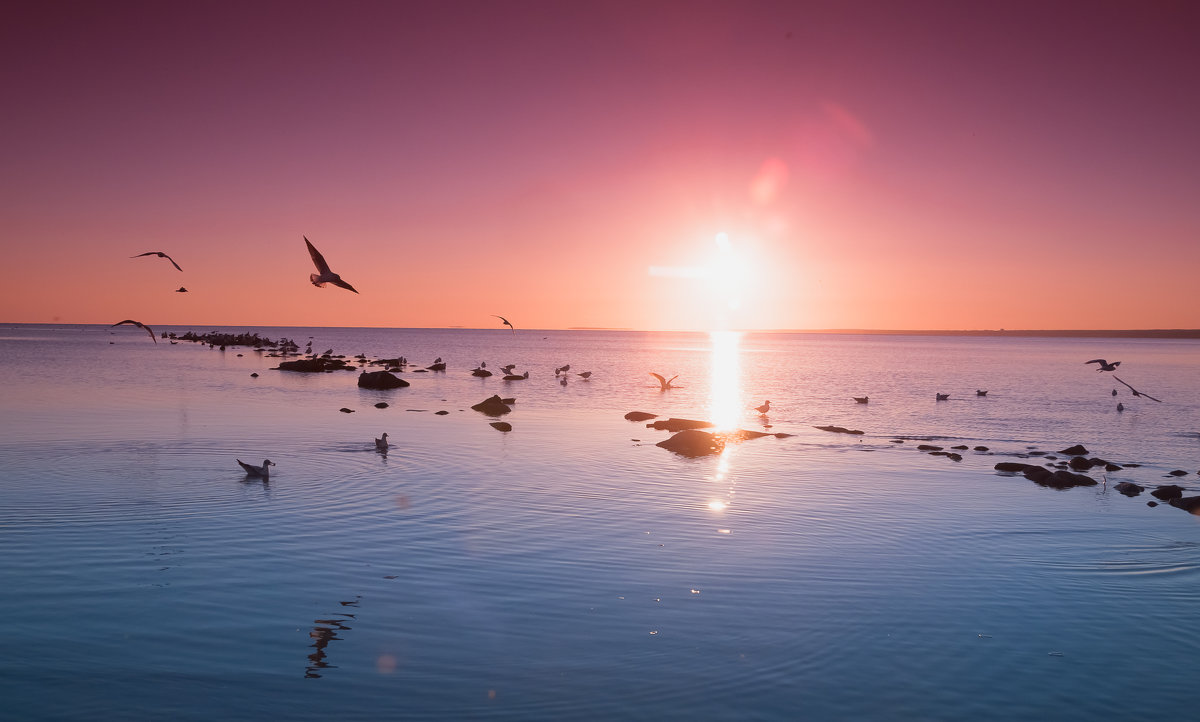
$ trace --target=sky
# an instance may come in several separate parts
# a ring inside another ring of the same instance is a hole
[[[152,325],[492,327],[503,314],[518,328],[749,329],[1095,329],[1200,328],[1196,283],[1200,256],[1200,3],[1190,2],[599,2],[47,2],[12,5],[0,30],[0,237],[7,268],[0,290],[0,322],[112,323],[129,317]],[[305,236],[359,293],[312,285]],[[156,256],[129,258],[145,251],[167,251],[184,270]]]

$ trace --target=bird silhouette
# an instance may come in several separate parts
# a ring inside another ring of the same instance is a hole
[[[493,314],[491,315],[501,320],[503,324],[509,327],[511,331],[515,334],[515,328],[505,317]]]
[[[989,391],[985,390],[978,390],[977,388],[976,394],[981,397],[985,397]]]
[[[770,410],[770,401],[766,400],[763,405],[755,407],[755,410],[761,415],[765,416]]]
[[[857,403],[862,404],[867,404],[869,401],[869,397],[865,396],[863,397],[852,397]]]
[[[949,399],[949,394],[935,393],[936,397],[936,401],[943,401]]]
[[[1162,403],[1160,402],[1162,401],[1143,392],[1140,392],[1130,385],[1114,375],[1113,378],[1130,389],[1131,393],[1136,397],[1141,397],[1143,396],[1151,400]]]
[[[238,459],[237,462],[245,471],[248,476],[256,477],[265,479],[269,479],[269,467],[275,465],[274,462],[265,459],[261,467],[245,463]]]
[[[181,287],[174,292],[180,293],[184,293],[188,292],[188,288],[187,290],[186,287]]]
[[[665,378],[661,375],[656,373],[650,372],[650,375],[656,378],[660,384],[661,390],[667,390],[673,388],[672,383],[678,376],[678,374],[668,379]]]
[[[114,327],[125,324],[132,324],[147,331],[147,332],[155,343],[157,343],[156,337],[152,329],[140,322],[133,320],[127,319],[111,325]]]
[[[163,258],[165,258],[171,262],[177,270],[182,271],[182,268],[166,253],[159,251],[140,253],[130,258],[136,258],[146,256],[157,256]]]
[[[1094,359],[1085,362],[1085,365],[1095,363],[1099,364],[1098,372],[1111,371],[1115,371],[1116,367],[1120,365],[1120,361],[1110,363],[1103,359]]]
[[[594,372],[588,371],[580,372],[576,374],[585,380],[590,379],[593,373]]]
[[[380,438],[375,438],[375,444],[376,450],[386,454],[389,447],[387,439],[388,435],[385,431]]]
[[[353,286],[341,279],[340,275],[331,271],[327,263],[321,254],[306,237],[304,237],[311,258],[319,273],[310,274],[310,281],[314,286],[322,287],[327,283],[331,283],[336,286],[344,288],[355,293],[359,293]]]

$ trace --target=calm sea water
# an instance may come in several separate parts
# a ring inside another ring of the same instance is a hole
[[[246,349],[152,342],[139,328],[1,326],[0,606],[10,643],[0,661],[0,696],[13,719],[1091,719],[1183,719],[1193,714],[1193,668],[1200,654],[1194,611],[1200,599],[1200,517],[1113,492],[1116,481],[1182,485],[1200,494],[1200,341],[610,333],[606,332],[236,328],[343,353],[447,360],[447,373],[405,373],[411,387],[385,392],[359,390],[355,373],[299,374],[268,370],[276,361]],[[794,434],[743,442],[719,457],[684,459],[652,445],[668,435],[622,419],[632,409]],[[1095,477],[1105,484],[1057,492],[993,470],[994,463],[1077,443],[1110,461],[1142,465]],[[469,406],[494,393],[517,398],[507,434]],[[481,361],[531,372],[526,382],[472,378],[467,372]],[[916,451],[919,442],[990,447],[956,462]],[[1122,360],[1117,376],[1164,401],[1140,400],[1083,360]],[[246,478],[234,460],[276,462],[269,483]],[[648,371],[678,376],[678,388],[663,393]],[[861,437],[816,431],[827,423],[865,431]],[[555,366],[594,374],[556,382]],[[393,450],[377,454],[372,439],[387,431]],[[773,407],[766,420],[750,409],[767,398]]]

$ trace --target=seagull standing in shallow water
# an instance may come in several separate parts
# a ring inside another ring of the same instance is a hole
[[[356,293],[359,293],[353,286],[341,279],[340,275],[331,271],[327,263],[320,252],[314,247],[308,239],[304,237],[311,258],[319,273],[310,275],[310,281],[314,286],[322,287],[328,282]]]
[[[154,342],[158,343],[154,333],[151,328],[138,321],[127,319],[112,325],[113,327],[125,324],[132,324],[147,331]]]
[[[165,258],[171,262],[177,270],[182,271],[182,269],[170,256],[163,252],[159,251],[154,251],[152,252],[148,252],[136,255],[130,258],[134,258],[153,255],[158,257]]]
[[[755,407],[755,409],[760,415],[765,416],[769,412],[770,408],[770,401],[766,400],[763,405]]]
[[[1111,371],[1115,371],[1116,367],[1120,365],[1120,361],[1110,363],[1103,359],[1094,359],[1085,362],[1085,365],[1095,363],[1099,364],[1098,372]]]
[[[238,458],[237,462],[245,471],[248,476],[256,477],[265,479],[269,479],[269,466],[276,465],[266,458],[261,467],[256,466],[242,462]]]

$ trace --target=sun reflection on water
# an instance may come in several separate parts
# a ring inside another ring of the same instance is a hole
[[[741,384],[740,355],[740,345],[741,333],[734,331],[715,331],[710,334],[712,345],[712,355],[710,379],[709,420],[714,424],[717,431],[730,431],[738,428],[744,409]]]

